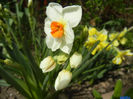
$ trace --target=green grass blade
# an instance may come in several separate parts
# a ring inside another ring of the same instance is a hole
[[[84,59],[83,57],[83,60],[80,66],[79,67],[79,68],[76,68],[73,72],[73,73],[77,71],[81,66],[84,67],[81,65],[84,65],[86,61],[87,61],[91,54],[91,53],[96,47],[99,43],[99,41],[97,41],[93,46],[85,57]]]
[[[96,99],[102,99],[102,97],[99,92],[98,92],[95,90],[93,90],[93,94],[95,98]]]
[[[26,85],[25,84],[22,80],[18,79],[11,74],[7,72],[6,73],[6,69],[5,71],[1,65],[0,63],[0,73],[3,78],[10,84],[14,86],[17,90],[19,90],[22,94],[30,99],[31,99],[31,96],[28,90]]]
[[[114,93],[113,94],[112,99],[115,99],[120,98],[122,90],[122,81],[121,80],[117,80],[115,87]]]
[[[9,84],[4,80],[0,80],[0,86],[10,86],[10,84]]]

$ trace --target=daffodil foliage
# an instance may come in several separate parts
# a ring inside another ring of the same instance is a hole
[[[4,85],[9,86],[9,84],[13,86],[23,95],[28,99],[52,99],[58,97],[58,92],[75,83],[80,83],[85,80],[90,80],[90,84],[94,82],[94,81],[103,77],[105,73],[116,68],[122,67],[121,64],[125,59],[125,55],[131,56],[133,55],[130,49],[124,50],[119,49],[119,45],[126,44],[127,39],[123,36],[133,28],[125,29],[121,32],[116,32],[110,33],[105,29],[99,30],[93,27],[89,27],[82,25],[81,21],[82,15],[82,7],[79,5],[63,6],[57,3],[52,2],[47,5],[44,19],[44,23],[42,25],[44,28],[39,27],[39,12],[35,11],[36,4],[32,0],[28,0],[27,6],[23,7],[23,1],[14,0],[14,4],[15,8],[13,10],[5,8],[6,7],[0,4],[0,47],[2,48],[2,52],[0,54],[0,76],[2,76],[5,81],[1,81],[0,85]]]

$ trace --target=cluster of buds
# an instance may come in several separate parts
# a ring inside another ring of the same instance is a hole
[[[62,55],[64,54],[56,56],[54,58],[51,56],[49,56],[43,59],[40,64],[40,68],[41,68],[43,73],[49,72],[53,70],[56,66],[56,64],[59,64],[57,63],[61,64],[65,62],[67,58],[66,55]],[[61,71],[60,71],[55,81],[55,90],[60,90],[66,88],[70,82],[72,78],[72,74],[70,70],[64,69]],[[82,55],[76,52],[70,57],[70,65],[67,65],[71,67],[69,68],[75,68],[79,67],[80,63],[81,65],[82,59]]]

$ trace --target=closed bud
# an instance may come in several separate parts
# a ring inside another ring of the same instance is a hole
[[[28,0],[28,6],[29,8],[32,4],[32,0]]]
[[[60,54],[62,55],[55,56],[54,59],[58,61],[57,62],[58,64],[62,64],[66,62],[65,61],[68,59],[68,55],[64,54]]]
[[[61,70],[63,71],[60,71],[56,79],[55,84],[55,89],[56,91],[59,90],[66,88],[70,82],[72,78],[72,73],[71,72],[66,70]]]
[[[47,57],[41,61],[40,66],[41,70],[42,68],[43,73],[49,72],[53,70],[56,66],[56,64],[54,60],[51,56],[49,56]]]
[[[6,8],[4,8],[4,11],[8,13],[10,11]]]
[[[2,4],[0,4],[0,10],[2,10]]]
[[[83,32],[88,32],[88,27],[86,25],[83,29]]]
[[[71,68],[76,68],[81,64],[82,60],[82,55],[76,52],[71,56],[70,60],[70,64]]]
[[[12,65],[14,63],[9,59],[5,59],[4,62],[6,65]]]

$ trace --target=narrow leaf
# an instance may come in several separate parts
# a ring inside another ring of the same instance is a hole
[[[95,90],[93,90],[93,94],[95,98],[96,99],[102,99],[102,97],[99,92],[98,92]]]
[[[112,97],[113,99],[118,98],[121,96],[122,88],[122,81],[121,80],[117,80],[115,87],[115,89]]]
[[[28,99],[31,99],[31,97],[26,85],[25,84],[22,80],[15,78],[17,77],[11,76],[13,75],[7,72],[6,73],[6,69],[5,71],[1,65],[0,63],[0,73],[3,78],[10,84],[12,85],[24,95],[25,96],[30,98]]]
[[[10,86],[10,84],[9,84],[4,80],[0,80],[0,86]]]

